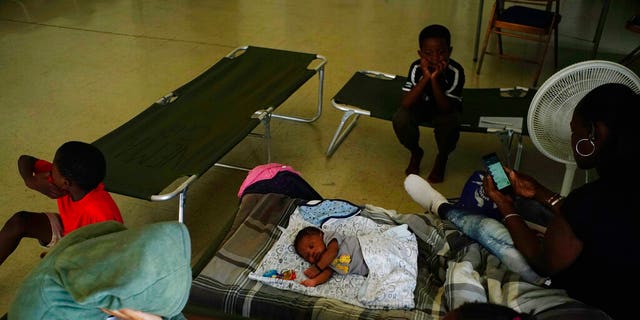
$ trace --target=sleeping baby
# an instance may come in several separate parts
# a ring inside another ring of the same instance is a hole
[[[297,253],[312,265],[303,272],[309,278],[301,282],[302,286],[313,287],[326,282],[330,279],[334,272],[342,274],[356,274],[366,276],[370,272],[365,261],[357,236],[345,236],[332,232],[324,232],[320,229],[316,227],[310,226],[302,229],[298,232],[294,241],[294,247]]]
[[[393,308],[398,309],[413,308],[415,304],[413,291],[416,285],[418,248],[416,235],[410,231],[407,224],[392,224],[382,223],[367,216],[352,214],[354,210],[337,210],[328,204],[340,202],[338,200],[324,201],[314,206],[302,206],[291,215],[288,225],[274,245],[264,257],[256,271],[249,274],[249,278],[283,290],[289,290],[312,296],[334,298],[351,304],[368,308]],[[265,272],[270,270],[294,270],[299,274],[293,282],[266,276]]]

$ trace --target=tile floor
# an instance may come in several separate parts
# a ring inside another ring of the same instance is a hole
[[[364,117],[335,154],[327,159],[325,152],[342,114],[330,106],[330,99],[356,70],[369,69],[404,75],[409,65],[417,56],[417,33],[428,23],[446,24],[452,32],[453,57],[466,69],[467,87],[497,87],[530,86],[534,70],[532,65],[486,57],[481,75],[474,74],[474,39],[479,0],[395,0],[221,1],[217,0],[161,1],[88,0],[84,1],[0,0],[0,72],[3,83],[0,87],[0,182],[0,202],[5,206],[0,215],[2,222],[19,210],[56,210],[55,202],[25,187],[17,172],[16,160],[21,153],[49,159],[59,145],[68,140],[93,141],[130,119],[159,98],[193,78],[238,46],[254,45],[321,54],[327,58],[323,103],[325,107],[322,117],[311,125],[276,120],[272,122],[273,161],[293,165],[324,197],[348,199],[356,203],[369,203],[406,213],[422,211],[405,194],[402,183],[409,155],[398,143],[388,122]],[[194,260],[202,252],[216,227],[216,212],[235,210],[237,200],[235,194],[246,173],[217,167],[208,172],[190,188],[186,222],[192,235]],[[601,2],[596,0],[565,0],[562,5],[564,18],[561,23],[560,50],[561,67],[590,58],[591,41]],[[437,186],[448,198],[457,196],[470,172],[480,167],[479,156],[502,147],[493,135],[463,133],[457,150],[451,155],[445,182]],[[635,0],[612,1],[597,58],[617,61],[640,43],[640,35],[624,30],[624,22],[635,12],[640,12],[640,3]],[[20,282],[39,260],[40,249],[34,241],[25,240],[0,268],[0,314],[4,314]],[[131,226],[176,218],[177,201],[151,202],[114,195],[127,223]],[[560,190],[564,166],[547,159],[525,138],[525,149],[521,169],[534,175],[551,187]],[[314,79],[280,107],[282,113],[313,114],[316,102],[316,83]],[[261,146],[254,140],[246,139],[223,160],[248,167],[264,162]],[[423,128],[421,144],[427,152],[422,164],[423,176],[432,166],[434,143],[431,130]],[[549,55],[539,84],[554,73]],[[492,3],[486,0],[483,10],[483,33]],[[533,54],[536,48],[520,46],[522,54]],[[574,186],[584,180],[584,174],[577,171]]]

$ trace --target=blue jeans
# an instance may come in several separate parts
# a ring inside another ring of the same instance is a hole
[[[478,214],[471,210],[446,203],[441,205],[438,211],[439,215],[450,221],[463,233],[476,241],[499,259],[511,270],[521,275],[524,280],[538,284],[544,282],[545,279],[537,274],[529,265],[523,256],[515,247],[512,239],[508,230],[500,221],[482,214]]]

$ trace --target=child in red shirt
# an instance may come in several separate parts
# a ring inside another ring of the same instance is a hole
[[[8,220],[0,231],[0,265],[16,249],[22,238],[33,238],[39,240],[40,244],[47,247],[51,247],[62,237],[76,229],[89,224],[111,220],[123,223],[119,209],[109,193],[105,191],[103,182],[106,172],[106,161],[101,151],[91,144],[75,141],[70,141],[62,145],[56,152],[53,163],[27,155],[20,156],[18,163],[19,172],[28,187],[37,191],[53,199],[57,199],[59,213],[51,213],[20,211],[16,213]]]

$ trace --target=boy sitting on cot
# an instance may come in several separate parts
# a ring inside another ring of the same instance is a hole
[[[57,199],[59,213],[21,211],[16,213],[8,220],[0,231],[0,265],[16,249],[22,238],[30,238],[37,239],[41,245],[49,248],[56,244],[63,236],[85,225],[111,220],[123,223],[120,211],[112,197],[104,188],[103,180],[106,174],[106,159],[100,150],[91,144],[75,141],[69,141],[60,146],[56,152],[53,163],[27,155],[21,155],[18,160],[18,166],[19,172],[27,187],[37,191],[53,199]]]
[[[334,272],[342,274],[349,274],[368,275],[369,271],[364,259],[358,239],[354,236],[350,237],[331,232],[326,233],[316,227],[311,226],[301,229],[298,233],[294,241],[294,247],[297,253],[306,261],[313,265],[303,272],[309,278],[301,282],[302,286],[313,287],[326,282],[330,279]]]
[[[460,118],[462,110],[462,93],[465,80],[464,68],[450,57],[452,51],[450,31],[444,26],[435,24],[426,27],[419,33],[419,58],[411,64],[406,82],[402,89],[404,93],[400,105],[392,119],[394,131],[400,143],[411,152],[410,162],[405,171],[405,175],[414,174],[419,175],[420,165],[424,152],[419,143],[420,134],[419,125],[426,121],[430,122],[434,129],[434,135],[438,150],[433,167],[427,179],[431,183],[443,182],[448,156],[456,147],[460,134]]]

